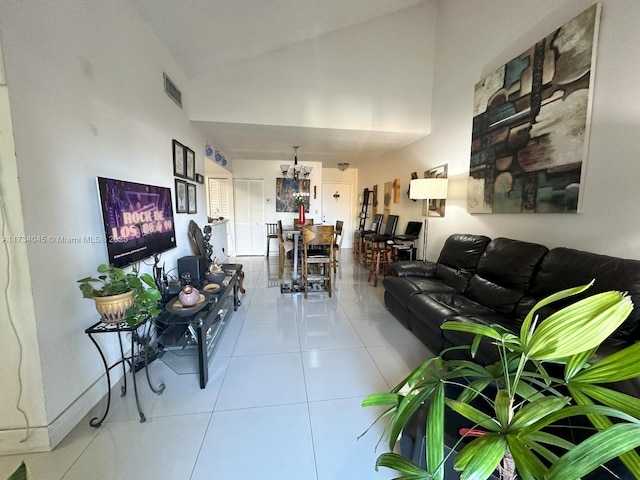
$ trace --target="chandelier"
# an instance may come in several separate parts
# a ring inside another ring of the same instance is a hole
[[[280,169],[283,177],[288,178],[292,178],[297,180],[301,178],[308,178],[313,168],[314,167],[299,165],[298,163],[297,154],[297,150],[300,146],[291,146],[294,150],[294,162],[293,166],[285,164],[280,165]]]

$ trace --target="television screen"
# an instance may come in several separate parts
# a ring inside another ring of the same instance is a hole
[[[122,267],[176,247],[171,188],[149,185],[119,180],[97,177],[109,262],[118,267]]]

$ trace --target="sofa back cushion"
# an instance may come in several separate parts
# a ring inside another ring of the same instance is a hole
[[[490,242],[479,260],[475,274],[471,278],[465,293],[468,297],[505,315],[511,315],[526,292],[530,289],[531,283],[537,268],[543,258],[549,250],[543,245],[504,238],[497,238]]]
[[[619,258],[566,248],[553,248],[544,258],[533,280],[529,296],[523,299],[517,315],[524,317],[537,301],[551,294],[565,289],[587,284],[595,279],[594,285],[578,296],[574,296],[560,302],[556,302],[541,312],[543,317],[552,312],[578,300],[594,294],[612,290],[626,292],[631,295],[634,306],[633,311],[621,327],[613,334],[612,338],[628,341],[640,339],[640,261]]]
[[[462,234],[453,234],[445,242],[438,259],[434,274],[434,278],[439,280],[453,288],[456,292],[460,292],[464,291],[471,277],[475,271],[479,260],[491,240],[490,238],[482,235]]]

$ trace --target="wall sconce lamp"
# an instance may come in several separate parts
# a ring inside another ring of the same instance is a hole
[[[340,162],[342,163],[338,163],[337,165],[339,169],[339,170],[344,171],[349,167],[350,163],[344,162]]]
[[[333,195],[334,199],[337,200],[339,199],[340,195],[338,191],[336,191]]]

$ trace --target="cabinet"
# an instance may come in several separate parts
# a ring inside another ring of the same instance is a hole
[[[200,310],[190,315],[176,314],[165,309],[155,321],[159,336],[157,341],[158,345],[164,352],[170,354],[163,357],[163,361],[179,373],[191,373],[194,369],[199,375],[200,388],[205,388],[208,381],[208,371],[210,362],[234,312],[240,304],[238,297],[239,285],[239,278],[243,266],[239,264],[223,264],[222,266],[227,275],[223,281],[220,289],[216,292],[210,292],[207,305]]]

